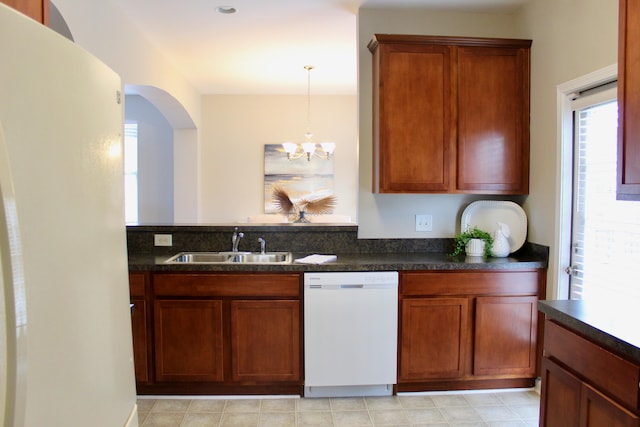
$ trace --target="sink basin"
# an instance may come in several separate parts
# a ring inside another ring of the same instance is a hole
[[[166,263],[223,263],[229,260],[230,256],[226,254],[215,253],[199,252],[184,252],[176,255],[167,260]]]
[[[261,264],[266,263],[284,263],[289,262],[289,253],[276,253],[254,254],[245,254],[232,256],[231,262],[236,263],[257,263]]]
[[[237,253],[233,252],[181,252],[168,259],[165,263],[172,264],[286,264],[291,262],[291,252],[269,252],[264,254],[241,252]]]

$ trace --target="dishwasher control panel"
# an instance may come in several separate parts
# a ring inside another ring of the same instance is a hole
[[[374,272],[310,272],[304,273],[304,285],[361,285],[376,284],[397,285],[399,280],[397,271],[378,271]]]

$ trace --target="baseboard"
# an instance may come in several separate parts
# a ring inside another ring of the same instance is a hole
[[[125,427],[139,427],[138,418],[137,404],[134,404],[134,405],[130,414],[124,426]]]

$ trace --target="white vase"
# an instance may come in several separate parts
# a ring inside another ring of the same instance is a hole
[[[493,244],[491,249],[491,253],[493,257],[505,257],[509,255],[511,251],[510,245],[508,239],[510,232],[508,225],[498,222],[497,227],[494,233],[493,240],[494,238]]]
[[[483,256],[485,248],[485,241],[481,239],[470,239],[466,247],[466,254],[469,256]]]

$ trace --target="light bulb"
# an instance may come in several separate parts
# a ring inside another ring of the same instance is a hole
[[[327,155],[327,157],[331,155],[334,152],[336,144],[333,142],[323,142],[321,144],[323,152]]]

